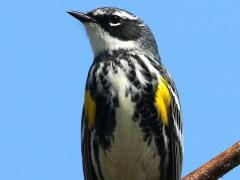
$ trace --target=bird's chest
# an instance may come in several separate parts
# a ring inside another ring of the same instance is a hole
[[[110,83],[112,87],[117,93],[115,93],[117,97],[118,101],[118,105],[115,109],[115,118],[116,124],[112,136],[113,136],[113,140],[110,147],[106,151],[100,147],[99,152],[99,161],[102,173],[105,180],[147,180],[145,179],[152,180],[158,179],[160,175],[159,170],[160,158],[157,154],[156,150],[156,146],[153,139],[150,143],[145,141],[144,140],[144,135],[142,129],[139,125],[140,121],[135,119],[134,116],[136,109],[136,103],[132,99],[132,93],[137,93],[133,91],[135,90],[130,91],[129,89],[131,85],[124,74],[120,73],[116,74],[110,78]]]

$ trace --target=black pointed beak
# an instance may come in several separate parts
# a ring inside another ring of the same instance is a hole
[[[83,23],[95,22],[95,20],[93,18],[86,14],[80,12],[74,11],[67,11],[67,13],[68,13]]]

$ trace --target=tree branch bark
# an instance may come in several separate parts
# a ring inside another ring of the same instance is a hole
[[[216,180],[221,177],[228,172],[239,165],[240,165],[240,141],[235,144],[205,164],[192,172],[186,176],[181,179],[183,180]]]

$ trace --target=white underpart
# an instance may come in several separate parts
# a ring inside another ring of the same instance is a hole
[[[107,51],[111,53],[113,50],[124,49],[133,49],[138,47],[138,43],[135,41],[122,41],[118,39],[113,37],[107,32],[100,26],[94,23],[88,23],[90,24],[85,24],[86,28],[90,41],[94,54],[95,57],[101,53]]]
[[[114,133],[114,141],[111,147],[108,151],[103,151],[100,147],[99,152],[99,159],[102,172],[105,180],[153,180],[157,179],[160,175],[159,168],[160,158],[157,154],[157,148],[154,142],[154,137],[148,146],[143,139],[143,134],[142,130],[139,125],[139,122],[135,122],[131,119],[135,110],[135,103],[132,102],[130,95],[126,97],[125,94],[126,88],[128,88],[130,84],[124,72],[119,68],[116,75],[110,71],[108,75],[113,88],[117,90],[118,94],[119,102],[119,106],[116,110],[116,122],[117,124]]]

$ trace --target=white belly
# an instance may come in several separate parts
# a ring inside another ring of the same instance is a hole
[[[159,179],[160,175],[159,168],[160,162],[160,158],[157,154],[157,150],[153,137],[149,146],[143,139],[143,133],[139,125],[138,121],[135,122],[131,119],[135,109],[135,104],[131,100],[130,94],[127,98],[125,95],[126,79],[117,79],[117,85],[121,84],[121,88],[119,85],[118,98],[119,96],[119,106],[116,110],[116,127],[114,131],[114,141],[111,147],[108,151],[103,151],[100,147],[99,152],[99,160],[102,173],[105,180],[155,180]]]

